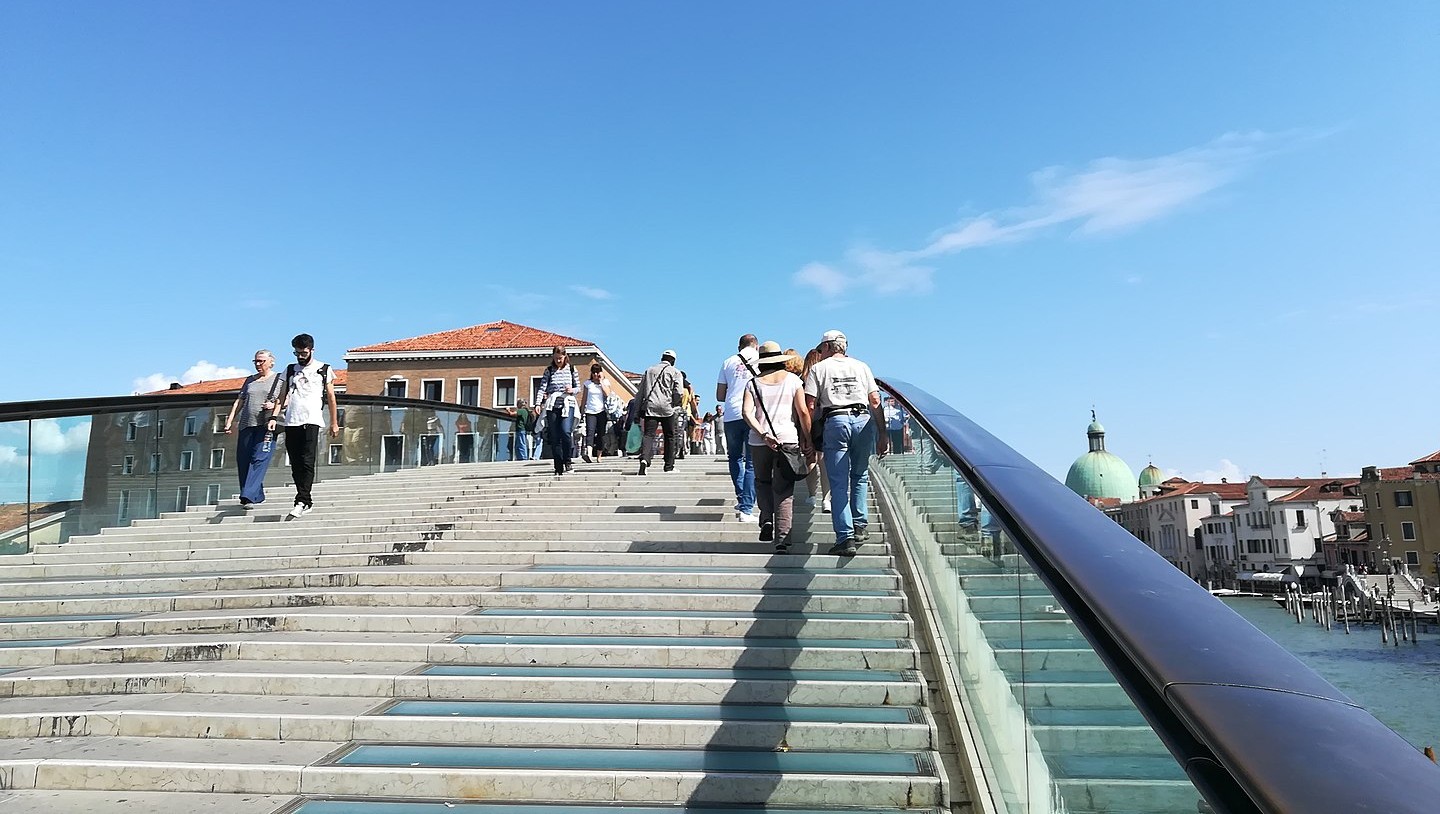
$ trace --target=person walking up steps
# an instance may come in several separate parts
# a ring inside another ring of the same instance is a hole
[[[758,522],[753,512],[755,504],[755,471],[748,439],[750,429],[743,418],[742,407],[746,386],[754,374],[754,366],[758,357],[757,347],[758,341],[754,333],[740,336],[737,352],[725,360],[717,378],[716,399],[723,403],[724,444],[736,497],[736,519],[742,522]]]
[[[646,370],[642,376],[637,397],[638,409],[643,418],[643,439],[638,474],[645,476],[653,458],[656,428],[664,428],[664,471],[674,470],[678,441],[676,427],[683,386],[680,373],[674,366],[676,355],[674,350],[665,350],[661,357],[661,361]]]
[[[819,347],[823,359],[810,370],[804,384],[807,406],[823,420],[823,458],[830,485],[832,521],[836,542],[828,552],[850,558],[868,538],[868,470],[871,453],[878,452],[882,456],[888,453],[888,436],[878,431],[884,421],[878,387],[868,365],[847,355],[849,341],[841,331],[831,330],[824,333]]]
[[[328,415],[328,437],[338,437],[339,431],[333,372],[329,366],[314,358],[314,338],[303,332],[292,339],[292,349],[297,361],[287,365],[281,386],[281,396],[285,425],[285,444],[296,489],[295,503],[288,516],[292,521],[308,513],[313,509],[312,491],[321,426]]]
[[[809,467],[803,458],[809,446],[810,419],[800,378],[786,369],[786,362],[796,357],[773,342],[767,342],[759,347],[759,376],[751,380],[744,396],[742,411],[750,430],[749,439],[755,466],[760,528],[759,541],[773,542],[776,552],[784,553],[789,550],[793,518],[793,499],[795,484],[804,479]],[[799,458],[798,464],[791,464],[789,458]]]

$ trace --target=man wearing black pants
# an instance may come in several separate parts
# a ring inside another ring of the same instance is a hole
[[[317,451],[322,421],[328,411],[328,433],[330,438],[338,438],[339,428],[332,372],[329,365],[321,363],[313,357],[314,340],[308,333],[295,336],[291,343],[296,362],[288,365],[282,378],[286,447],[296,488],[295,504],[288,515],[292,520],[311,512],[313,504],[311,490],[314,480]]]

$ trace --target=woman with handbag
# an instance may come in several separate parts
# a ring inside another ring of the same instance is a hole
[[[775,550],[781,553],[789,551],[793,521],[793,499],[795,484],[807,476],[809,469],[807,455],[810,445],[810,415],[806,406],[801,379],[786,369],[786,362],[793,358],[772,341],[762,344],[759,349],[759,376],[752,379],[744,395],[742,414],[750,428],[749,440],[755,468],[756,494],[760,517],[759,541],[773,541]]]
[[[545,419],[545,441],[553,460],[555,475],[562,475],[574,467],[571,462],[574,446],[572,435],[575,423],[576,403],[575,395],[579,390],[580,384],[577,373],[568,361],[568,353],[563,346],[555,346],[552,350],[552,360],[543,373],[539,391],[536,400],[537,410],[543,404]]]
[[[240,503],[248,510],[265,501],[263,483],[274,448],[276,395],[279,379],[273,369],[275,358],[271,351],[263,349],[255,351],[252,360],[258,371],[245,379],[226,419],[224,431],[227,435],[237,433],[236,460],[240,488]]]

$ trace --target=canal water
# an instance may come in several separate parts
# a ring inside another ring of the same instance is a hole
[[[1299,624],[1270,598],[1232,597],[1223,599],[1226,604],[1416,747],[1433,746],[1440,751],[1440,633],[1425,633],[1422,628],[1418,645],[1403,641],[1398,648],[1392,644],[1381,645],[1379,628],[1352,626],[1348,637],[1340,626],[1328,631],[1308,618]]]

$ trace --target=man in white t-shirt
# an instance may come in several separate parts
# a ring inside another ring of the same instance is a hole
[[[330,438],[338,437],[339,432],[333,370],[313,357],[314,341],[311,335],[303,333],[295,336],[291,343],[297,362],[287,365],[282,376],[282,405],[285,428],[286,447],[296,488],[296,499],[288,517],[296,519],[311,511],[313,504],[311,489],[314,481],[317,452],[321,426],[328,410],[328,433]]]
[[[758,358],[758,338],[753,334],[746,334],[739,339],[737,352],[725,360],[717,378],[716,399],[723,403],[722,417],[724,428],[724,444],[729,465],[729,470],[735,490],[737,519],[743,522],[758,522],[753,512],[756,498],[754,466],[747,440],[749,428],[743,417],[742,408],[746,386],[755,373],[755,365]]]
[[[837,541],[828,552],[847,557],[856,555],[859,546],[868,539],[868,469],[870,456],[878,449],[880,456],[888,453],[888,437],[878,431],[884,420],[878,386],[868,365],[847,355],[849,341],[841,331],[833,330],[824,333],[819,348],[823,359],[812,367],[804,382],[806,401],[814,420],[823,421],[823,456],[831,494],[832,523]]]

